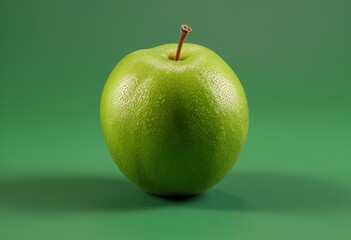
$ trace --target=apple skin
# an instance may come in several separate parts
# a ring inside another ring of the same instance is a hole
[[[105,140],[112,157],[124,175],[132,182],[145,191],[153,194],[166,196],[181,195],[192,195],[205,191],[216,184],[230,171],[237,159],[246,139],[248,128],[248,106],[244,90],[237,76],[224,60],[211,50],[200,45],[184,43],[179,62],[174,60],[177,44],[167,44],[149,49],[138,50],[128,55],[120,61],[109,76],[102,93],[100,109],[101,124]]]

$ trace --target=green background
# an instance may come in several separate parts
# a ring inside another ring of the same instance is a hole
[[[0,239],[351,239],[351,156],[350,152],[351,118],[351,29],[351,5],[349,0],[320,1],[308,0],[171,1],[20,1],[0,0]],[[144,193],[128,182],[119,171],[112,160],[104,143],[99,121],[99,102],[102,89],[109,74],[117,62],[128,53],[143,48],[148,48],[178,40],[179,26],[186,22],[194,28],[187,41],[203,45],[215,51],[231,65],[239,77],[247,93],[250,109],[250,125],[247,143],[233,171],[219,184],[206,193],[194,198],[181,201],[157,198]]]

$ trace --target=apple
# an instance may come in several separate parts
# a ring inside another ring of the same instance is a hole
[[[139,50],[129,54],[120,61],[113,70],[104,87],[101,99],[100,112],[102,130],[109,150],[114,160],[123,174],[132,182],[145,191],[153,194],[166,196],[183,195],[192,195],[205,191],[216,184],[230,171],[237,159],[246,139],[248,128],[248,106],[244,90],[237,76],[224,60],[211,50],[199,45],[187,43],[183,43],[191,28],[182,24],[180,38],[178,44],[168,44],[148,49]]]

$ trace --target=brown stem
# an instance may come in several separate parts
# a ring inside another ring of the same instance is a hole
[[[176,55],[175,57],[175,61],[178,61],[180,56],[180,51],[181,53],[182,46],[187,36],[192,30],[193,29],[189,26],[185,24],[182,24],[180,30],[180,36],[177,49]]]

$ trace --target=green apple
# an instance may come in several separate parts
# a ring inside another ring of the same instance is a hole
[[[104,87],[101,99],[100,114],[103,133],[109,150],[114,160],[124,175],[132,182],[147,192],[158,195],[168,196],[177,195],[193,195],[204,191],[215,185],[229,172],[236,161],[245,141],[248,129],[248,106],[244,90],[237,76],[224,60],[211,50],[200,45],[183,43],[185,36],[181,37],[179,44],[167,44],[153,48],[136,51],[128,55],[119,62],[110,75]]]

